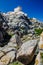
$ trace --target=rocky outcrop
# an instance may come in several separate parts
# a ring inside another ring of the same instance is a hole
[[[24,64],[26,64],[26,65],[30,63],[32,60],[34,56],[37,46],[37,40],[31,40],[23,44],[19,50],[18,51],[17,56],[17,60],[18,60]]]
[[[32,21],[31,23],[26,13],[22,12],[22,11],[21,7],[16,7],[18,8],[15,8],[13,12],[9,12],[5,14],[3,14],[6,18],[8,21],[8,23],[7,23],[9,27],[8,29],[12,30],[14,33],[14,30],[18,30],[22,32],[23,28],[24,29],[23,33],[25,33],[25,30],[27,32],[29,28],[30,30],[30,26],[28,25],[32,25]],[[22,29],[22,30],[21,31],[21,29]]]
[[[15,30],[19,30],[21,32],[22,35],[27,34],[28,32],[29,36],[28,37],[32,37],[35,38],[33,36],[36,33],[34,31],[35,28],[43,28],[43,24],[39,22],[37,19],[33,18],[31,20],[30,18],[29,19],[26,13],[22,12],[22,11],[20,7],[17,7],[16,9],[15,8],[13,12],[9,12],[5,14],[5,13],[0,13],[0,46],[2,46],[2,47],[0,47],[0,65],[7,65],[12,62],[15,61],[15,57],[18,61],[22,62],[23,64],[27,64],[31,62],[34,56],[34,53],[35,53],[37,47],[37,40],[31,40],[22,44],[21,48],[17,51],[17,53],[16,53],[16,50],[15,47],[17,47],[17,45],[16,45],[15,35],[11,38],[12,35],[11,35],[12,32],[14,34]],[[10,35],[6,33],[6,31],[9,33],[10,32]],[[4,46],[5,45],[7,44],[7,46]],[[17,55],[15,56],[15,54]],[[10,36],[11,35],[11,36]],[[36,36],[35,36],[36,37]],[[11,39],[10,38],[11,38]],[[32,39],[32,38],[31,38]],[[4,47],[3,47],[4,46]],[[42,47],[43,47],[43,46]]]
[[[3,65],[7,65],[11,63],[11,62],[15,62],[15,60],[17,60],[23,63],[23,64],[27,64],[31,62],[34,56],[36,48],[37,48],[37,40],[31,40],[27,42],[22,44],[21,48],[17,51],[16,47],[15,49],[14,46],[11,46],[7,45],[3,47],[0,47],[0,64]],[[12,43],[12,45],[13,45],[13,44]]]
[[[32,28],[35,29],[33,28],[37,28],[40,29],[38,28],[42,29],[43,27],[43,23],[38,20],[35,18],[31,18],[30,20],[32,23]]]
[[[27,32],[36,28],[41,28],[42,30],[43,26],[43,23],[39,22],[40,21],[35,18],[28,18],[27,14],[23,12],[22,11],[21,7],[18,7],[13,10],[15,11],[11,11],[6,13],[0,13],[0,21],[2,18],[3,24],[3,28],[8,31],[12,31],[11,34],[13,31],[13,35],[16,29],[17,30],[21,31],[21,33],[25,34],[29,33]],[[34,33],[33,30],[32,32]]]
[[[10,11],[11,12],[3,13],[4,19],[6,21],[3,24],[4,29],[11,31],[10,30],[13,31],[11,33],[13,32],[14,34],[15,30],[18,30],[21,31],[21,33],[24,35],[24,34],[27,34],[28,33],[28,30],[30,32],[30,30],[34,30],[35,28],[41,28],[42,29],[43,28],[43,23],[40,22],[39,20],[36,19],[36,18],[28,18],[28,17],[26,13],[22,12],[22,10],[21,7],[18,7],[14,9],[14,11]],[[32,34],[36,32],[34,31],[31,32]],[[32,32],[34,32],[32,33]]]

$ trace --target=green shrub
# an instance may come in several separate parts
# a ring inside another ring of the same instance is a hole
[[[43,31],[43,29],[35,29],[35,33],[36,35],[40,35]]]

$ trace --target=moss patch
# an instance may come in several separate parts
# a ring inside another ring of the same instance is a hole
[[[25,65],[23,64],[18,61],[15,62],[8,65]]]

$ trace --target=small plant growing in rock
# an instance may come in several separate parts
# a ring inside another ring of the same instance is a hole
[[[17,61],[16,62],[9,64],[12,65],[23,65],[21,62]]]

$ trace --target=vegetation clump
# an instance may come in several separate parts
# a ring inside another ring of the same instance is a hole
[[[15,62],[10,64],[11,65],[24,65],[18,61]]]
[[[36,35],[40,35],[43,31],[43,29],[35,29],[35,33]]]

